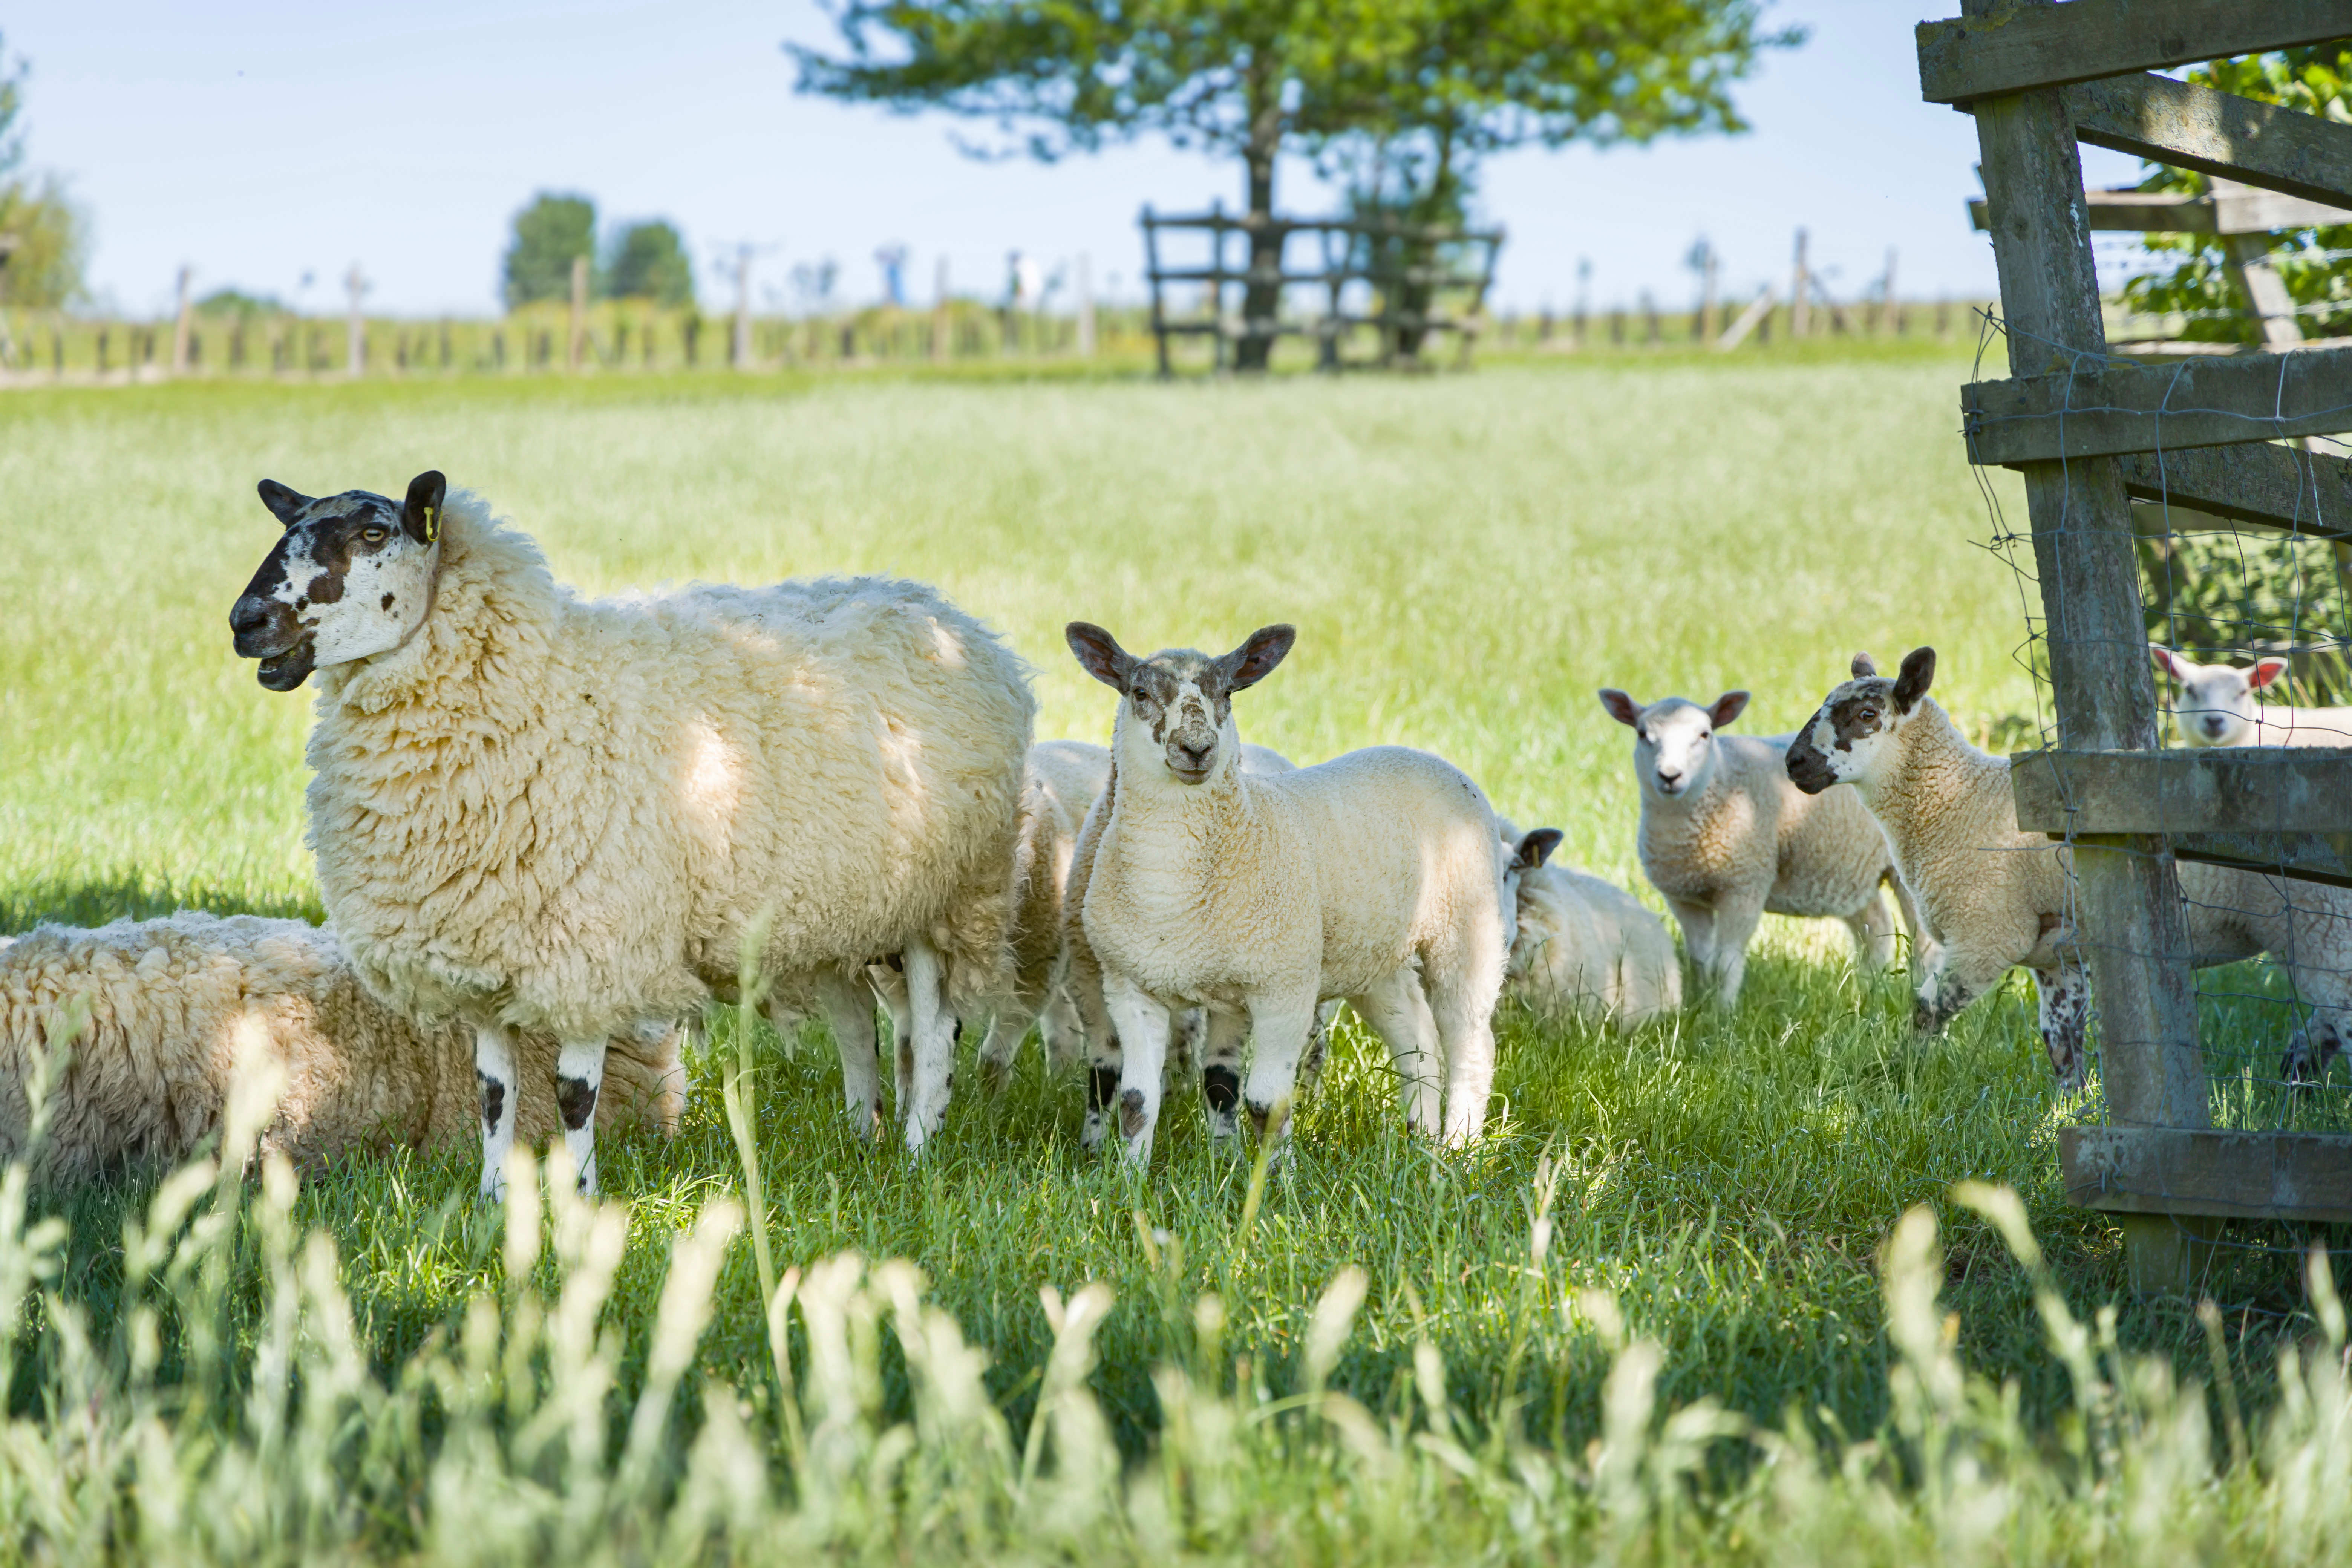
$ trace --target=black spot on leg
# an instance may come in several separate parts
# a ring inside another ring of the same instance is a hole
[[[1098,1066],[1090,1068],[1088,1086],[1088,1110],[1098,1110],[1107,1108],[1117,1096],[1119,1075],[1118,1069]]]
[[[1139,1088],[1132,1088],[1124,1091],[1119,1098],[1122,1134],[1130,1140],[1138,1136],[1144,1131],[1146,1121],[1145,1096]]]
[[[594,1114],[598,1092],[597,1086],[586,1079],[568,1077],[558,1077],[557,1100],[563,1122],[567,1130],[576,1131],[586,1126]]]
[[[952,1021],[951,1043],[960,1046],[963,1032],[963,1021],[959,1017]]]
[[[394,607],[395,603],[395,595],[388,591],[383,595],[381,601],[381,608],[386,612],[390,612]]]
[[[1204,1100],[1212,1111],[1221,1114],[1230,1113],[1239,1100],[1239,1076],[1233,1068],[1220,1065],[1206,1067],[1202,1073],[1202,1092]]]
[[[499,1081],[478,1070],[478,1079],[480,1085],[482,1118],[487,1130],[495,1132],[501,1123],[505,1107],[505,1086]]]

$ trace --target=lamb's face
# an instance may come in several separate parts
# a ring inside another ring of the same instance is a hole
[[[1675,696],[1642,707],[1623,692],[1611,688],[1599,694],[1606,710],[1635,731],[1634,763],[1637,778],[1646,791],[1668,800],[1704,790],[1712,774],[1715,731],[1734,721],[1749,700],[1745,690],[1727,692],[1706,708]]]
[[[445,482],[439,472],[429,472],[413,480],[404,503],[363,490],[313,500],[270,480],[258,487],[264,503],[284,526],[284,534],[265,559],[232,610],[231,622],[237,655],[259,660],[258,680],[268,689],[285,691],[300,687],[313,670],[393,651],[407,640],[428,614],[439,557],[439,526]]]
[[[1287,625],[1263,628],[1234,651],[1215,658],[1190,649],[1165,650],[1147,659],[1135,659],[1101,628],[1074,621],[1065,634],[1084,668],[1123,695],[1118,742],[1123,752],[1153,752],[1173,780],[1184,785],[1202,785],[1232,771],[1240,762],[1241,744],[1232,713],[1231,697],[1270,673],[1290,648],[1296,634]]]
[[[1856,655],[1851,679],[1830,692],[1813,716],[1800,729],[1787,753],[1785,764],[1790,780],[1807,795],[1818,795],[1841,783],[1868,784],[1895,747],[1897,733],[1932,682],[1935,660],[1933,648],[1920,648],[1906,658],[1900,675],[1893,680],[1880,676],[1867,655]]]
[[[2288,666],[2284,658],[2264,658],[2249,670],[2220,665],[2200,665],[2166,648],[2151,647],[2151,656],[2158,668],[2172,675],[2179,684],[2180,695],[2173,713],[2185,742],[2195,747],[2241,746],[2255,739],[2254,719],[2258,704],[2252,692],[2271,684]]]

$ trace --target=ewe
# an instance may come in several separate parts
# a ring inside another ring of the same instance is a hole
[[[824,579],[590,602],[556,584],[530,538],[491,519],[486,502],[425,473],[400,503],[360,490],[316,500],[265,480],[261,499],[286,527],[231,616],[240,655],[259,659],[263,686],[290,691],[318,670],[321,690],[310,742],[310,829],[323,899],[363,984],[412,1020],[460,1016],[475,1029],[484,1088],[484,1193],[500,1190],[515,1081],[508,1026],[559,1037],[559,1101],[583,1189],[594,1190],[593,1114],[606,1039],[685,1018],[734,978],[747,939],[768,975],[817,990],[835,1016],[850,1116],[862,1131],[876,1126],[878,1083],[863,964],[882,954],[904,954],[916,1023],[911,1106],[901,1105],[909,1149],[938,1129],[949,1098],[956,1012],[974,1007],[998,989],[1016,812],[1034,706],[1023,666],[990,632],[923,585],[879,578]]]
[[[2149,650],[2156,666],[2180,682],[2181,699],[2173,713],[2185,742],[2191,747],[2278,746],[2352,746],[2352,708],[2303,708],[2263,703],[2252,694],[2269,687],[2290,668],[2288,659],[2275,657],[2262,658],[2248,670],[2220,665],[2200,665],[2166,647],[2153,645]]]
[[[1891,880],[1916,948],[1921,923],[1895,872],[1885,837],[1861,803],[1834,796],[1816,802],[1791,787],[1783,767],[1790,736],[1764,738],[1717,735],[1745,710],[1750,694],[1733,690],[1704,708],[1675,696],[1644,706],[1619,689],[1598,693],[1605,710],[1635,731],[1634,770],[1643,793],[1638,843],[1643,868],[1681,927],[1689,959],[1726,1007],[1736,1004],[1744,975],[1746,950],[1763,913],[1838,918],[1851,929],[1864,973],[1882,968],[1892,953],[1894,925],[1879,890]]]
[[[1497,826],[1482,792],[1460,771],[1430,754],[1391,746],[1362,750],[1317,766],[1261,777],[1242,771],[1231,697],[1269,675],[1295,640],[1288,626],[1265,627],[1222,658],[1175,649],[1138,660],[1100,627],[1074,621],[1066,635],[1082,668],[1121,694],[1113,732],[1115,777],[1082,902],[1083,932],[1102,971],[1105,999],[1121,1047],[1119,1117],[1129,1159],[1147,1158],[1160,1103],[1171,1010],[1193,1005],[1246,1016],[1256,1045],[1243,1097],[1262,1137],[1280,1137],[1276,1108],[1287,1106],[1320,999],[1344,997],[1391,1046],[1413,1128],[1459,1145],[1481,1131],[1495,1068],[1491,1016],[1505,966]]]
[[[284,1088],[262,1143],[313,1165],[342,1152],[437,1144],[470,1134],[480,1101],[472,1036],[454,1025],[423,1031],[373,999],[359,984],[332,932],[296,921],[180,912],[167,919],[85,930],[44,926],[0,948],[0,1161],[26,1158],[29,1117],[26,1079],[33,1052],[46,1047],[79,1006],[82,1025],[48,1100],[49,1125],[38,1160],[44,1180],[68,1185],[130,1161],[170,1163],[190,1156],[220,1122],[246,1042],[265,1046],[285,1071]],[[607,1130],[643,1122],[674,1133],[685,1093],[677,1029],[614,1039],[598,1120]],[[514,1111],[526,1136],[547,1136],[558,1123],[553,1100],[532,1094]],[[520,1055],[545,1079],[552,1078],[558,1045],[551,1036],[525,1033]]]
[[[1673,942],[1660,918],[1614,884],[1550,861],[1563,836],[1555,828],[1539,828],[1524,834],[1504,822],[1506,931],[1509,954],[1505,991],[1546,1016],[1601,1015],[1625,1032],[1682,1005],[1682,976]]]
[[[2090,990],[2075,953],[2071,862],[2064,845],[2017,829],[2009,762],[1973,748],[1927,692],[1937,668],[1934,649],[1923,647],[1906,657],[1895,679],[1882,678],[1867,655],[1855,655],[1849,679],[1831,691],[1788,751],[1787,773],[1809,795],[1847,782],[1879,819],[1936,947],[1916,995],[1914,1028],[1933,1033],[2018,965],[2033,970],[2041,997],[2041,1027],[2061,1087],[2078,1088],[2088,1070],[2084,1044]],[[2292,1078],[2324,1063],[2342,1045],[2352,1008],[2352,891],[2210,865],[2178,863],[2191,963],[2201,968],[2271,952],[2314,1013],[2290,1043],[2284,1073]]]

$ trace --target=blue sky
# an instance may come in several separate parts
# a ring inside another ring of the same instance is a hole
[[[761,305],[785,304],[792,266],[835,258],[848,299],[878,295],[877,246],[905,244],[913,291],[927,299],[942,258],[957,291],[1002,292],[1008,251],[1020,247],[1054,268],[1085,252],[1099,289],[1132,295],[1140,261],[1135,214],[1146,201],[1169,211],[1239,196],[1238,167],[1150,141],[1055,165],[978,163],[957,153],[950,132],[984,131],[938,115],[906,117],[795,96],[782,39],[827,40],[831,23],[812,0],[556,5],[517,0],[410,0],[400,5],[43,0],[1,22],[9,51],[33,63],[26,119],[32,163],[62,173],[96,220],[93,286],[119,310],[163,310],[179,265],[194,267],[200,290],[235,284],[327,310],[354,260],[373,281],[371,308],[394,314],[490,310],[510,214],[541,187],[585,192],[608,220],[663,215],[684,229],[713,302],[727,297],[710,261],[728,246],[754,243]],[[1695,291],[1683,259],[1696,235],[1712,237],[1735,293],[1787,272],[1793,229],[1802,224],[1836,294],[1859,291],[1895,247],[1906,296],[1989,295],[1994,282],[1989,247],[1967,227],[1964,199],[1976,191],[1973,123],[1916,97],[1911,9],[1862,0],[1780,0],[1770,19],[1808,25],[1811,41],[1771,58],[1738,95],[1752,133],[1605,151],[1519,152],[1487,165],[1483,205],[1510,231],[1498,274],[1502,302],[1530,310],[1575,299],[1579,258],[1590,258],[1594,304],[1631,303],[1644,288],[1677,306]],[[1302,166],[1283,171],[1285,207],[1323,211],[1329,198]],[[2131,161],[2084,149],[2091,184],[2132,178]]]

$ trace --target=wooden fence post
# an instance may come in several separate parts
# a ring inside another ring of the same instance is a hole
[[[1795,233],[1790,332],[1792,339],[1805,337],[1809,329],[1810,274],[1808,261],[1808,231],[1801,226]]]
[[[349,298],[347,325],[347,374],[356,378],[364,373],[366,354],[366,337],[362,305],[366,281],[360,265],[355,261],[347,274],[346,283]]]
[[[1096,353],[1097,325],[1088,253],[1081,251],[1076,258],[1075,273],[1076,318],[1075,349],[1078,357],[1090,360]]]
[[[176,312],[171,369],[174,377],[184,375],[189,369],[191,332],[191,292],[192,268],[184,265],[178,271],[176,284]]]
[[[583,255],[573,258],[571,268],[567,363],[569,371],[575,374],[581,370],[584,357],[586,329],[585,318],[589,277],[589,258]]]
[[[948,258],[943,253],[938,259],[935,270],[935,300],[933,309],[930,356],[935,363],[944,363],[950,356],[952,322],[950,296],[950,265]]]
[[[746,244],[739,247],[736,270],[737,299],[730,349],[730,365],[738,371],[750,369],[752,354],[751,316],[750,281],[752,247]]]

